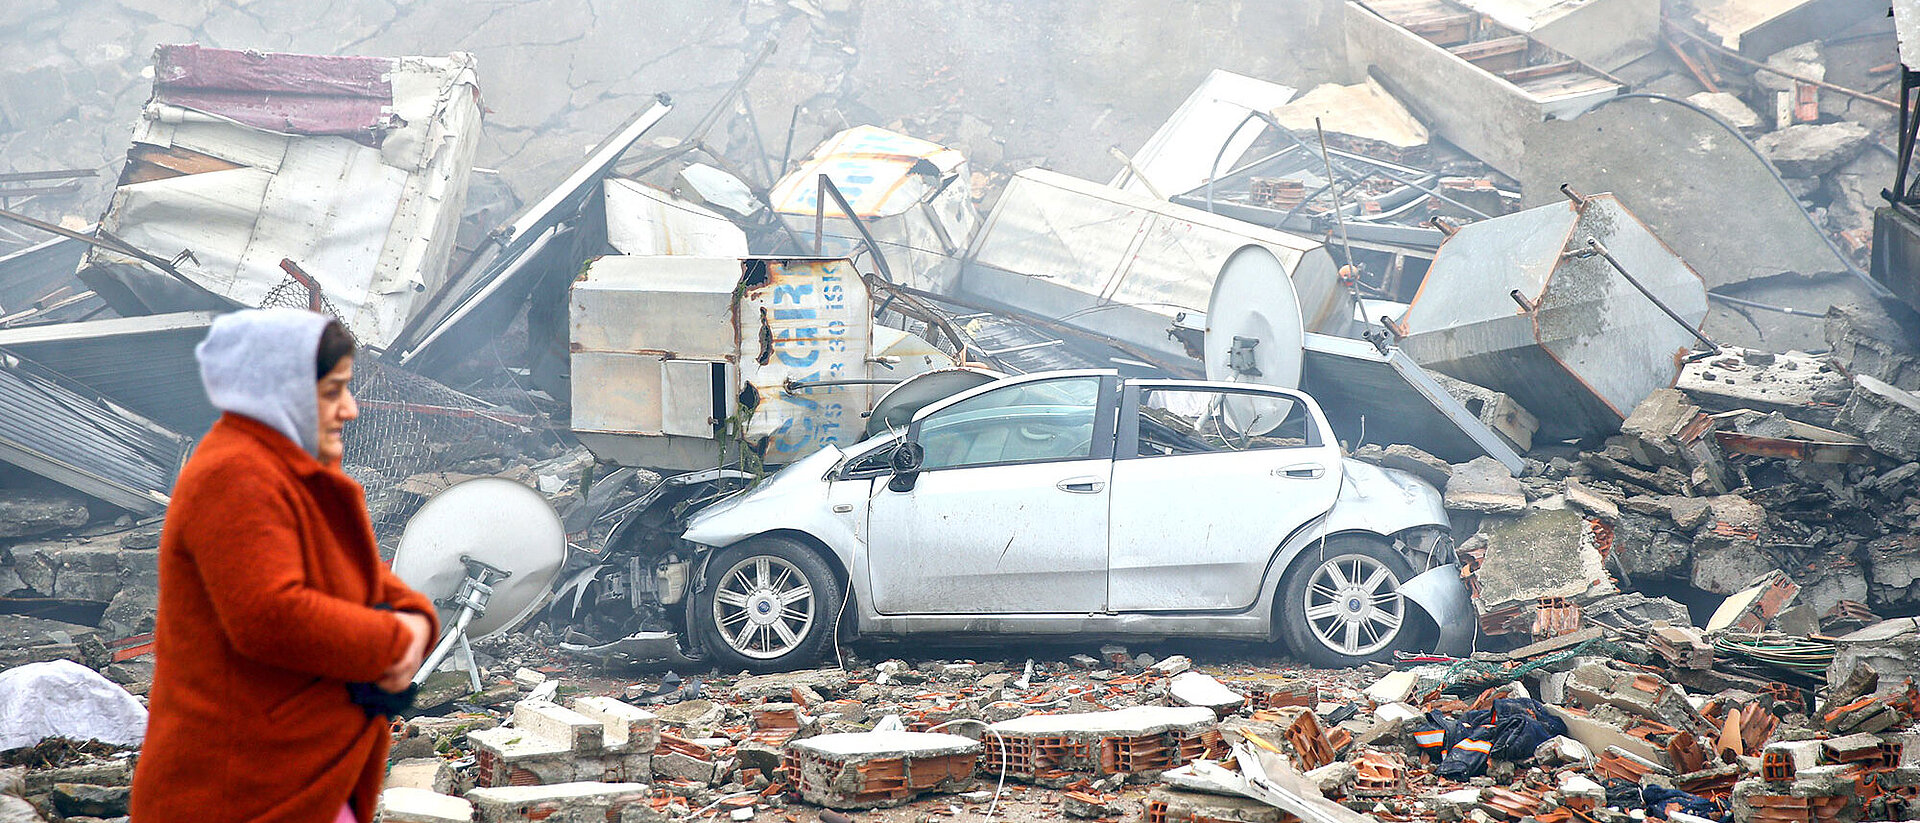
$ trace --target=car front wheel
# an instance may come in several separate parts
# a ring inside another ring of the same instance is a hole
[[[1392,651],[1413,648],[1416,632],[1415,607],[1398,593],[1400,585],[1414,575],[1408,561],[1382,541],[1348,535],[1328,538],[1323,545],[1316,543],[1298,557],[1282,591],[1282,634],[1292,652],[1315,666],[1334,668],[1352,667],[1391,656]]]
[[[842,595],[832,570],[809,546],[789,538],[762,535],[717,553],[708,566],[708,582],[701,592],[693,615],[705,647],[723,670],[744,669],[757,673],[791,670],[813,664],[821,658],[840,614]]]

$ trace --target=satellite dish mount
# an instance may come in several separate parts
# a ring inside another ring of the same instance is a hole
[[[493,592],[493,584],[510,578],[513,573],[462,554],[460,560],[467,572],[459,590],[453,595],[443,599],[436,604],[444,608],[458,608],[459,612],[452,627],[447,631],[421,665],[413,680],[416,685],[423,683],[455,648],[459,649],[474,693],[480,691],[482,686],[467,633],[467,629],[475,617],[484,616]]]

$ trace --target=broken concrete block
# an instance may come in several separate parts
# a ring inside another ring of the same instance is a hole
[[[1728,597],[1717,609],[1707,622],[1706,631],[1713,632],[1729,629],[1747,632],[1763,631],[1775,617],[1794,601],[1800,587],[1788,578],[1785,572],[1775,569],[1759,576],[1745,588]]]
[[[1692,542],[1691,537],[1698,525],[1676,529],[1664,520],[1627,511],[1614,524],[1610,562],[1617,563],[1629,578],[1636,580],[1649,578],[1688,579],[1691,568]],[[1707,505],[1703,502],[1697,506],[1703,520]],[[1643,496],[1631,498],[1630,502],[1657,499]]]
[[[1475,608],[1483,615],[1548,598],[1596,599],[1615,593],[1616,589],[1604,566],[1594,532],[1583,515],[1571,510],[1534,510],[1522,518],[1484,528],[1479,536],[1486,538],[1479,568],[1472,573],[1477,589]]]
[[[1718,594],[1732,594],[1750,586],[1754,580],[1778,567],[1778,563],[1759,549],[1759,543],[1767,528],[1766,512],[1763,508],[1739,495],[1723,495],[1709,499],[1709,517],[1695,536],[1691,580],[1694,587]]]
[[[1738,96],[1724,92],[1707,92],[1703,91],[1686,97],[1687,101],[1705,109],[1742,132],[1750,134],[1758,130],[1762,125],[1760,116],[1744,103]]]
[[[1920,618],[1895,618],[1835,638],[1835,656],[1828,669],[1829,683],[1843,683],[1858,665],[1877,674],[1881,691],[1891,691],[1910,677],[1920,680]]]
[[[1444,504],[1448,509],[1494,514],[1514,514],[1525,511],[1527,501],[1521,484],[1500,462],[1490,457],[1481,457],[1464,464],[1455,465],[1447,481],[1443,496]]]
[[[1559,790],[1563,800],[1577,800],[1589,802],[1597,806],[1605,806],[1607,800],[1605,786],[1584,775],[1572,771],[1561,774]]]
[[[1875,538],[1866,545],[1866,572],[1870,606],[1883,611],[1900,611],[1909,610],[1920,601],[1920,535],[1906,534],[1891,534]]]
[[[817,669],[743,677],[734,683],[729,691],[736,699],[753,702],[789,699],[794,689],[802,688],[830,696],[839,696],[847,689],[848,677],[845,671],[836,669]]]
[[[1903,305],[1889,306],[1876,301],[1833,306],[1826,313],[1825,337],[1830,347],[1829,359],[1847,374],[1868,376],[1906,391],[1920,390],[1920,349],[1916,349],[1913,341],[1920,341],[1920,319]]]
[[[678,751],[652,755],[650,766],[651,771],[658,778],[681,780],[703,785],[715,785],[721,776],[717,764],[710,760],[700,759]]]
[[[1401,444],[1386,446],[1378,463],[1383,467],[1406,471],[1437,488],[1444,488],[1452,472],[1452,465],[1437,457],[1415,447]]]
[[[981,741],[986,746],[982,761],[998,767],[1005,762],[1008,776],[1044,785],[1063,785],[1086,773],[1105,775],[1148,775],[1176,767],[1198,758],[1223,756],[1224,748],[1214,710],[1201,707],[1140,706],[1113,711],[1051,715],[1030,715],[992,723]]]
[[[66,818],[81,817],[110,818],[128,815],[130,800],[130,788],[126,786],[108,786],[79,783],[59,783],[54,785],[50,798],[53,808]]]
[[[512,716],[513,727],[470,731],[467,736],[473,746],[476,760],[475,785],[483,787],[514,785],[574,783],[582,780],[641,781],[652,779],[650,767],[656,738],[651,714],[607,698],[583,698],[574,704],[592,714],[564,708],[543,700],[527,699],[515,704]]]
[[[648,786],[636,783],[571,782],[556,785],[512,786],[476,788],[465,796],[474,808],[476,823],[531,823],[544,820],[619,820],[627,808],[647,805]]]
[[[1284,823],[1299,819],[1282,809],[1251,798],[1161,788],[1151,791],[1146,801],[1146,820],[1169,823]]]
[[[1432,376],[1457,400],[1519,453],[1531,451],[1534,437],[1540,426],[1539,420],[1509,394],[1433,372]]]
[[[1172,678],[1168,684],[1169,696],[1179,705],[1209,708],[1219,715],[1231,713],[1246,703],[1246,696],[1233,691],[1211,676],[1197,672],[1186,672]]]
[[[1591,750],[1575,739],[1564,736],[1554,736],[1536,747],[1534,755],[1536,759],[1551,766],[1574,765],[1591,765],[1593,758]]]
[[[1323,796],[1332,797],[1342,794],[1358,777],[1358,769],[1354,764],[1343,761],[1338,761],[1304,772],[1305,779],[1317,789]]]
[[[1364,691],[1364,695],[1378,704],[1391,704],[1405,701],[1411,694],[1419,681],[1420,673],[1409,670],[1403,670],[1390,673],[1377,680]]]
[[[520,667],[515,672],[512,679],[515,685],[522,690],[531,690],[543,683],[548,679],[545,674],[527,667]]]
[[[1620,430],[1636,463],[1649,467],[1670,466],[1676,468],[1687,468],[1681,457],[1681,433],[1700,415],[1700,409],[1681,392],[1674,389],[1660,389],[1651,393],[1637,406],[1623,423]]]
[[[1191,660],[1184,655],[1173,655],[1156,663],[1151,667],[1158,673],[1169,676],[1181,674],[1191,669]]]
[[[1575,507],[1608,523],[1618,523],[1620,516],[1620,507],[1605,494],[1581,482],[1576,478],[1569,477],[1564,484],[1564,492],[1567,502]]]
[[[1650,645],[1654,651],[1674,666],[1686,669],[1706,669],[1711,667],[1713,660],[1713,649],[1699,630],[1687,625],[1665,625],[1654,627],[1650,635]]]
[[[70,530],[86,525],[91,516],[83,497],[49,490],[31,489],[0,489],[0,538],[31,537]]]
[[[1601,662],[1586,662],[1575,667],[1566,687],[1569,696],[1588,709],[1602,705],[1613,706],[1633,715],[1651,720],[1701,736],[1717,733],[1677,688],[1657,675],[1617,670]]]
[[[1118,798],[1112,795],[1104,795],[1083,791],[1069,791],[1062,794],[1061,801],[1061,812],[1066,818],[1091,819],[1116,818],[1125,812],[1117,802]]]
[[[653,710],[660,728],[673,727],[684,737],[709,737],[725,720],[725,710],[711,700],[696,699],[655,706]]]
[[[383,785],[385,789],[407,788],[442,794],[451,794],[455,785],[455,776],[447,761],[435,757],[404,759],[389,765],[387,776]]]
[[[395,787],[390,785],[381,793],[375,815],[375,819],[387,823],[470,823],[474,815],[473,804],[468,800],[425,789],[412,787]]]
[[[575,699],[570,706],[572,710],[599,723],[603,729],[604,746],[609,749],[621,749],[631,751],[652,751],[658,742],[657,718],[652,712],[605,696],[588,696]]]
[[[787,770],[803,800],[833,809],[866,809],[901,805],[926,792],[952,792],[969,788],[982,743],[959,735],[904,732],[866,732],[823,735],[791,742],[787,747]]]
[[[1871,137],[1871,131],[1860,124],[1845,120],[1833,123],[1816,125],[1793,125],[1762,136],[1754,142],[1785,178],[1812,178],[1824,175],[1850,160],[1865,149]]]

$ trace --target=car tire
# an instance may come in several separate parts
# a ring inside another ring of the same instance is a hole
[[[1356,535],[1339,535],[1311,545],[1295,559],[1282,586],[1276,616],[1281,622],[1281,635],[1294,655],[1319,668],[1347,668],[1389,658],[1394,651],[1416,648],[1424,619],[1422,609],[1397,594],[1398,587],[1415,576],[1409,561],[1383,540]]]
[[[789,537],[761,535],[716,553],[708,564],[706,581],[698,595],[691,621],[704,649],[723,671],[743,669],[755,673],[787,671],[812,665],[821,659],[833,636],[844,598],[837,575],[811,546]]]

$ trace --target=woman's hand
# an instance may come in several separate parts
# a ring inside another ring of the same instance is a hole
[[[422,663],[427,651],[427,644],[430,638],[431,624],[425,616],[410,611],[400,611],[394,613],[409,633],[407,649],[402,658],[386,670],[375,684],[381,690],[391,693],[398,693],[407,689]]]

